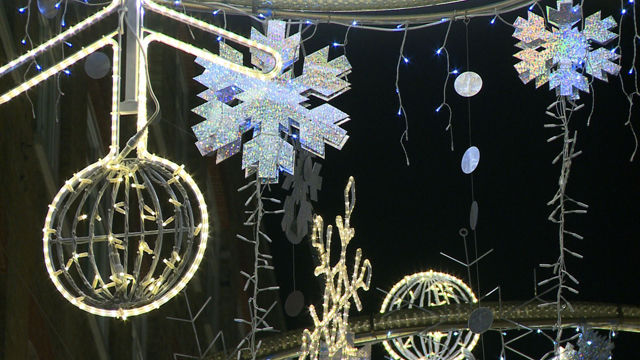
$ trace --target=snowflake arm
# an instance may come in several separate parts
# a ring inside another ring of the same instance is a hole
[[[294,62],[298,60],[300,44],[300,33],[297,33],[287,38],[285,36],[287,23],[283,21],[269,21],[267,24],[267,36],[264,35],[254,28],[251,29],[251,39],[256,41],[261,44],[271,47],[277,51],[282,55],[283,63],[283,69],[290,67]],[[275,66],[275,62],[272,56],[262,51],[251,48],[251,61],[254,66],[266,72],[271,70]]]
[[[603,20],[601,20],[601,13],[599,10],[598,12],[590,16],[585,19],[585,26],[583,31],[585,38],[596,42],[599,44],[604,45],[619,36],[609,30],[617,26],[617,22],[610,16]]]
[[[613,62],[621,57],[616,53],[603,48],[598,49],[589,53],[588,59],[586,65],[586,69],[587,73],[600,80],[608,82],[607,73],[614,76],[620,72],[621,66]]]
[[[343,78],[351,72],[351,66],[344,55],[327,62],[329,51],[329,47],[324,48],[306,57],[302,76],[296,79],[296,84],[301,87],[297,90],[301,93],[308,93],[323,100],[328,101],[348,90],[349,90],[349,83]]]

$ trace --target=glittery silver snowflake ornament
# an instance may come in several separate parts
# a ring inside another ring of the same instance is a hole
[[[607,74],[617,75],[621,68],[615,61],[620,57],[615,51],[602,48],[592,49],[595,44],[604,45],[619,36],[609,30],[618,26],[612,16],[602,20],[600,11],[585,19],[582,31],[574,27],[582,19],[582,10],[579,5],[573,6],[573,0],[559,0],[556,9],[547,6],[547,16],[549,24],[552,25],[552,31],[547,30],[544,18],[532,12],[528,12],[528,20],[518,17],[514,23],[515,31],[513,36],[521,41],[515,46],[523,50],[513,55],[521,61],[515,65],[521,80],[525,83],[535,79],[536,87],[540,87],[549,81],[550,89],[555,89],[558,96],[566,96],[572,100],[579,99],[579,91],[589,93],[589,84],[584,72],[603,81],[607,81]]]
[[[581,360],[606,360],[611,359],[612,353],[614,346],[613,342],[608,338],[598,334],[594,331],[590,329],[585,329],[577,341],[578,351],[578,358]]]
[[[198,140],[196,144],[202,155],[217,151],[217,162],[221,161],[243,150],[242,166],[247,176],[256,171],[262,183],[278,183],[279,171],[294,174],[294,147],[286,140],[290,136],[296,134],[302,147],[316,155],[324,157],[326,143],[340,150],[349,137],[340,125],[349,120],[348,115],[327,103],[311,108],[305,107],[309,94],[326,101],[349,89],[349,83],[343,79],[351,70],[351,66],[344,55],[328,62],[328,46],[304,58],[303,73],[295,77],[291,66],[299,59],[300,33],[286,37],[286,23],[281,21],[268,21],[266,36],[252,28],[251,39],[268,46],[281,53],[284,65],[282,72],[274,80],[260,80],[215,64],[198,57],[195,61],[204,67],[205,71],[195,79],[210,89],[198,95],[207,102],[192,111],[206,119],[192,128]],[[260,50],[251,49],[251,62],[258,69],[265,72],[274,68],[273,58]],[[220,57],[237,64],[242,64],[242,54],[224,43],[220,43]],[[253,138],[242,146],[242,134],[253,129]]]
[[[567,343],[566,347],[559,346],[556,356],[551,359],[553,360],[579,360],[578,354],[571,343]]]

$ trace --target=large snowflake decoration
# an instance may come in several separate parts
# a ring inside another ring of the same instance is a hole
[[[247,176],[256,171],[262,182],[269,183],[277,182],[279,169],[294,174],[294,147],[286,140],[289,136],[298,138],[303,148],[324,158],[324,143],[340,149],[348,138],[346,131],[338,126],[349,120],[347,114],[326,103],[311,109],[305,107],[308,94],[326,101],[349,89],[349,83],[342,78],[351,71],[351,66],[344,55],[328,62],[328,46],[306,57],[301,75],[293,77],[292,65],[299,59],[300,33],[285,38],[286,23],[281,21],[268,21],[266,37],[252,28],[251,38],[259,43],[272,47],[282,55],[284,66],[281,74],[273,80],[260,80],[215,64],[198,57],[195,61],[205,68],[204,74],[194,78],[210,89],[199,95],[208,102],[192,110],[207,120],[192,127],[198,139],[197,146],[203,155],[216,151],[218,163],[239,152],[242,146],[242,134],[253,129],[253,138],[244,145],[242,164]],[[272,58],[260,50],[252,49],[251,60],[253,65],[263,71],[270,71],[274,65]],[[220,57],[232,62],[242,65],[242,54],[224,43],[220,43]]]
[[[584,329],[577,342],[577,344],[579,349],[578,354],[580,360],[606,360],[611,359],[612,351],[615,346],[611,339],[601,335],[590,329]]]
[[[551,359],[552,360],[579,360],[578,354],[574,349],[573,345],[569,342],[564,348],[561,346],[558,348],[556,356]]]
[[[525,83],[535,79],[536,87],[540,87],[549,81],[550,89],[556,89],[557,96],[566,96],[573,100],[579,99],[579,91],[589,92],[589,82],[583,72],[607,82],[607,74],[617,75],[622,68],[614,62],[620,57],[615,51],[602,48],[592,49],[593,43],[604,45],[618,36],[609,30],[617,26],[616,22],[611,16],[601,21],[601,11],[585,18],[584,29],[580,31],[573,27],[582,19],[582,10],[580,6],[573,6],[572,0],[559,0],[556,9],[547,7],[547,16],[549,24],[553,25],[552,31],[547,30],[544,18],[528,11],[528,20],[518,17],[514,24],[515,30],[513,36],[521,41],[515,45],[522,50],[514,56],[522,61],[515,65],[521,80]]]
[[[300,359],[305,359],[308,355],[313,360],[321,358],[336,359],[345,359],[363,357],[358,352],[349,342],[348,320],[350,305],[352,298],[359,312],[363,308],[357,292],[361,288],[367,291],[370,285],[371,275],[371,264],[367,258],[361,265],[362,250],[357,248],[352,275],[348,275],[346,261],[346,248],[356,232],[350,226],[350,217],[355,204],[355,186],[353,177],[351,177],[345,189],[345,216],[344,220],[339,216],[335,219],[341,241],[341,248],[340,259],[336,265],[331,266],[331,247],[332,227],[328,226],[326,236],[326,247],[323,241],[323,219],[319,216],[315,217],[312,235],[312,244],[318,252],[320,259],[320,264],[313,273],[317,276],[323,275],[325,282],[322,313],[322,319],[319,318],[314,306],[310,306],[309,310],[314,323],[314,332],[305,329],[303,335]]]

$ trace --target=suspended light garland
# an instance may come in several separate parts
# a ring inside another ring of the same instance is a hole
[[[581,255],[569,249],[565,241],[569,236],[581,240],[582,236],[566,229],[566,216],[573,213],[585,213],[588,206],[567,196],[566,192],[572,161],[582,152],[576,151],[577,133],[570,131],[569,124],[572,114],[584,106],[574,103],[580,98],[579,91],[589,93],[591,85],[584,73],[603,81],[608,81],[607,75],[619,75],[621,66],[615,63],[620,57],[615,51],[600,47],[594,50],[595,43],[603,46],[619,36],[609,30],[617,26],[616,22],[611,16],[601,20],[601,11],[584,19],[583,30],[573,27],[582,20],[582,9],[580,5],[573,6],[573,0],[558,0],[555,8],[547,7],[546,19],[529,11],[527,21],[519,16],[513,25],[516,29],[513,36],[521,41],[515,45],[522,50],[514,56],[522,61],[514,66],[524,84],[534,79],[537,88],[548,82],[551,90],[555,89],[558,99],[547,108],[547,114],[557,121],[544,127],[561,129],[561,133],[548,139],[548,142],[563,139],[563,149],[552,162],[562,161],[558,189],[552,200],[547,204],[554,207],[549,217],[550,221],[558,225],[559,247],[560,253],[555,263],[544,263],[540,267],[552,269],[553,276],[537,283],[541,285],[558,282],[555,300],[542,305],[555,306],[557,315],[556,335],[553,341],[554,348],[555,360],[573,359],[577,356],[570,343],[562,348],[563,338],[562,313],[572,307],[566,297],[565,290],[577,294],[576,285],[580,282],[567,270],[566,259],[568,255],[581,259]],[[553,26],[553,31],[547,30],[547,22]]]

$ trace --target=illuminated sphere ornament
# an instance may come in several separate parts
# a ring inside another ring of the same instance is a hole
[[[460,95],[464,97],[470,97],[474,96],[481,90],[483,83],[482,79],[477,73],[470,71],[463,73],[457,77],[454,83],[454,87],[456,92]]]
[[[443,305],[476,303],[477,299],[469,287],[461,280],[453,276],[439,272],[429,271],[406,276],[392,288],[384,300],[380,312],[384,313],[404,309],[410,309],[414,307],[428,308]],[[469,352],[474,348],[478,341],[480,335],[474,334],[470,331],[461,329],[457,331],[443,332],[429,332],[424,334],[398,338],[382,342],[385,348],[392,358],[399,360],[408,359],[460,360],[465,358],[465,348]]]
[[[139,159],[128,159],[115,163],[109,158],[94,163],[73,176],[60,190],[49,207],[43,231],[44,254],[46,267],[55,286],[64,297],[78,308],[97,315],[124,318],[145,313],[157,308],[179,293],[193,276],[203,258],[208,234],[208,215],[203,195],[189,174],[180,166],[161,158],[150,155]]]

